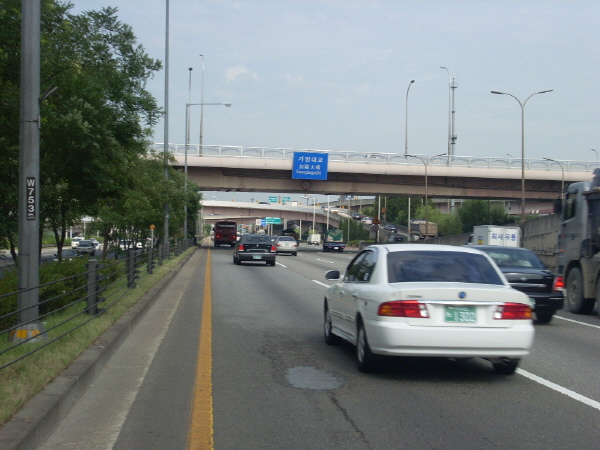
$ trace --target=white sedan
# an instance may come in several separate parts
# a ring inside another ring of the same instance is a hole
[[[359,371],[364,372],[374,371],[385,356],[416,356],[462,358],[481,357],[489,360],[498,374],[513,374],[522,358],[528,355],[533,343],[534,333],[530,300],[526,294],[511,288],[505,277],[486,254],[472,248],[437,245],[411,244],[397,245],[369,245],[351,261],[343,275],[337,270],[327,271],[326,278],[337,282],[328,288],[324,303],[324,328],[325,342],[330,345],[336,345],[343,339],[355,345]]]

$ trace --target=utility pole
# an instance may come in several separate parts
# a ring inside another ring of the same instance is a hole
[[[39,152],[40,136],[40,110],[39,106],[40,78],[40,38],[41,4],[40,0],[22,0],[21,56],[20,119],[19,204],[18,235],[18,286],[19,290],[17,302],[18,312],[18,326],[11,334],[12,341],[19,342],[32,339],[46,339],[43,328],[39,318],[39,281],[40,223],[39,184],[40,162]]]

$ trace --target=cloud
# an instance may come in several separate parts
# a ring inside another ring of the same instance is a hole
[[[286,82],[287,81],[291,83],[296,82],[300,83],[303,82],[303,77],[299,75],[292,75],[288,73],[288,74],[285,75]]]
[[[252,73],[246,67],[239,66],[235,67],[228,68],[225,72],[226,82],[231,83],[236,82],[238,77],[241,75],[248,74],[251,78],[255,80],[259,78],[258,74]]]

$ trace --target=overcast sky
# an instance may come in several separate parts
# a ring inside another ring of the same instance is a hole
[[[204,144],[401,153],[405,153],[406,101],[408,84],[414,79],[408,95],[408,153],[433,155],[447,151],[449,115],[449,75],[456,79],[455,102],[456,156],[521,156],[521,107],[516,100],[506,95],[492,95],[492,90],[510,93],[523,102],[533,93],[552,88],[553,92],[532,96],[525,106],[525,157],[596,161],[592,147],[600,152],[600,1],[412,1],[347,1],[170,0],[169,142],[185,143],[185,105],[188,100],[189,70],[192,66],[192,103],[201,103],[202,53],[204,57],[204,103],[232,103],[232,107],[204,106]],[[166,0],[73,0],[74,12],[116,5],[120,20],[132,26],[136,37],[151,57],[165,61],[165,22]],[[147,85],[150,91],[164,107],[164,70]],[[192,107],[191,144],[199,143],[200,107]],[[164,126],[161,122],[154,132],[154,142],[164,142]]]

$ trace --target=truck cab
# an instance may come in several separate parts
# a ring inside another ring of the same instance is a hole
[[[592,312],[595,303],[600,296],[600,191],[589,182],[583,182],[573,183],[566,188],[564,202],[560,201],[555,203],[555,212],[561,215],[561,225],[558,240],[558,274],[564,278],[567,291],[566,302],[568,309],[572,312],[578,314],[588,314]]]

